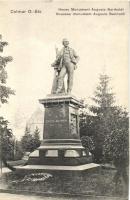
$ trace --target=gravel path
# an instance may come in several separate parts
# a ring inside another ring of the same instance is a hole
[[[49,197],[31,195],[17,194],[1,193],[0,194],[0,200],[12,200],[10,199],[15,200],[29,200],[27,199],[32,200],[127,200],[127,198],[111,197],[91,197],[87,196],[81,197],[57,197],[59,196],[55,197]]]

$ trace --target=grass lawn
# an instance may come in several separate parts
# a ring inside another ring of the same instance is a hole
[[[41,173],[43,172],[38,173],[34,172],[30,174],[26,175],[22,174],[18,174],[15,172],[11,172],[3,175],[1,178],[7,186],[8,189],[27,190],[31,192],[31,191],[38,192],[50,192],[61,193],[86,194],[109,196],[127,196],[127,190],[123,184],[122,180],[119,182],[118,187],[115,187],[115,183],[113,182],[113,178],[115,174],[116,170],[112,169],[103,169],[101,168],[100,170],[93,172],[85,172],[82,174],[71,174],[51,173]]]

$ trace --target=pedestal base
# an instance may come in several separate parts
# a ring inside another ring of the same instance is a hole
[[[50,144],[48,143],[41,146],[36,150],[32,153],[30,154],[28,162],[29,165],[52,165],[59,166],[57,165],[66,166],[78,166],[84,164],[91,163],[92,161],[92,156],[89,152],[85,150],[81,144],[71,143],[73,144],[62,143],[56,144],[54,143]]]
[[[22,166],[16,166],[17,171],[18,170],[22,169],[23,170],[31,170],[29,171],[35,170],[35,172],[38,170],[47,171],[45,172],[52,171],[69,171],[67,172],[71,171],[69,172],[76,171],[80,171],[78,172],[88,170],[94,170],[101,167],[100,166],[100,165],[94,163],[91,163],[82,165],[74,166],[64,166],[64,167],[59,165],[55,166],[51,165],[29,165],[21,167]]]

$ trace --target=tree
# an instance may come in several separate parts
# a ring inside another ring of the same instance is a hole
[[[11,56],[5,57],[0,56],[0,107],[3,104],[8,102],[8,99],[11,94],[14,94],[14,90],[13,90],[9,87],[6,86],[7,80],[7,74],[6,67],[7,63],[12,61],[12,57]],[[2,145],[1,152],[2,155],[5,154],[4,156],[9,159],[11,155],[10,156],[12,146],[11,141],[13,136],[12,131],[12,130],[8,128],[8,124],[9,122],[2,117],[0,117],[0,126],[1,144]],[[0,35],[0,50],[1,54],[3,52],[3,48],[8,45],[8,43],[4,41],[2,41],[2,35]]]
[[[88,116],[87,109],[87,105],[85,101],[85,99],[81,99],[80,101],[82,102],[83,106],[79,111],[79,120],[80,118],[79,123],[80,133],[80,137],[84,136],[84,134],[85,136],[87,131],[88,133],[88,130],[86,120],[87,120],[86,117]]]
[[[99,78],[99,83],[94,93],[94,97],[92,99],[94,103],[94,105],[90,106],[89,109],[94,117],[93,116],[92,126],[94,127],[93,134],[94,141],[95,145],[95,159],[97,162],[101,162],[103,159],[103,147],[104,141],[107,135],[108,135],[111,133],[113,126],[112,121],[113,115],[115,111],[116,108],[114,104],[115,102],[115,97],[111,90],[110,86],[109,88],[110,77],[109,77],[105,74],[101,74]]]
[[[30,128],[29,130],[28,126],[26,126],[25,133],[21,140],[21,145],[24,152],[29,151],[27,152],[31,152],[33,151],[38,147],[40,146],[40,141],[39,137],[40,139],[39,133],[39,129],[36,127],[34,134],[31,134],[30,132]]]
[[[13,137],[12,130],[8,128],[8,121],[6,120],[2,117],[0,117],[0,133],[1,153],[1,158],[6,166],[13,170],[13,168],[8,165],[6,161],[6,159],[10,159],[11,157],[13,142]],[[14,94],[14,90],[13,90],[9,87],[6,85],[8,76],[7,75],[6,67],[7,63],[12,61],[12,56],[4,57],[0,55],[0,108],[1,106],[1,105],[8,102],[8,100],[9,96]],[[8,45],[8,43],[4,41],[2,41],[2,35],[0,35],[0,51],[2,54],[4,47]]]
[[[37,126],[36,127],[36,128],[34,132],[33,139],[34,137],[34,149],[38,148],[40,145],[41,144],[40,139],[40,132]]]
[[[95,126],[96,117],[89,114],[88,113],[86,110],[81,110],[79,117],[80,119],[79,123],[80,133],[80,137],[82,138],[83,136],[87,136],[91,137],[92,140],[93,138],[94,132],[96,127]]]
[[[0,133],[1,139],[0,141],[1,145],[0,143],[1,147],[1,158],[4,160],[9,160],[13,159],[14,142],[14,137],[11,129],[8,128],[8,124],[9,122],[2,117],[0,117],[0,131],[1,135]]]
[[[80,129],[81,136],[87,136],[91,137],[91,138],[94,143],[95,148],[93,152],[94,156],[94,161],[99,163],[100,162],[104,161],[108,162],[112,159],[110,156],[103,153],[104,143],[107,137],[108,139],[110,135],[116,131],[120,130],[119,129],[120,124],[122,124],[120,128],[122,131],[124,128],[125,124],[129,124],[128,123],[127,117],[124,118],[125,113],[123,109],[118,106],[115,105],[115,96],[112,92],[112,89],[109,87],[110,79],[106,74],[102,74],[99,78],[99,83],[94,93],[94,97],[92,99],[94,103],[93,105],[87,107],[90,112],[83,112],[81,116]],[[123,122],[125,123],[121,123],[121,120],[125,121]]]
[[[7,74],[6,67],[7,63],[12,61],[12,57],[11,56],[5,57],[0,56],[0,105],[4,103],[7,103],[8,101],[9,96],[13,94],[14,94],[14,90],[13,90],[9,87],[6,86],[7,78],[8,77]],[[0,34],[0,52],[3,52],[4,45],[5,46],[9,44],[7,42],[3,42],[2,40],[2,36]]]
[[[93,124],[94,120],[94,116],[89,115],[87,110],[88,106],[85,102],[85,100],[82,100],[83,106],[84,104],[83,108],[80,109],[80,113],[79,116],[80,120],[79,122],[80,134],[81,142],[84,148],[85,148],[87,153],[90,152],[93,154],[95,149],[95,146],[93,140],[93,136],[94,128]]]
[[[110,134],[108,135],[107,136],[104,142],[103,150],[104,156],[106,159],[107,160],[111,160],[115,166],[117,170],[116,174],[115,175],[114,180],[116,184],[117,185],[119,181],[120,177],[122,177],[126,185],[128,184],[127,167],[129,163],[129,141],[129,128],[128,113],[123,108],[119,107],[115,109],[117,110],[116,111],[114,117],[114,122],[115,128],[114,126]]]
[[[33,145],[32,147],[33,141],[33,137],[30,133],[30,129],[26,126],[25,131],[25,133],[21,140],[21,145],[24,152],[28,151],[31,152],[33,151]]]
[[[21,144],[21,142],[17,140],[15,142],[15,147],[14,152],[15,152],[14,156],[14,160],[21,160],[24,154]]]
[[[93,152],[95,148],[93,141],[91,138],[92,137],[86,136],[82,136],[81,139],[82,144],[84,148],[86,148],[89,152],[93,153]]]

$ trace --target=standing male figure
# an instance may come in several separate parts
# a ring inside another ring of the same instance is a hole
[[[66,74],[68,75],[67,86],[67,93],[71,93],[72,88],[73,84],[73,77],[74,71],[77,67],[76,65],[79,59],[79,57],[73,49],[69,47],[69,41],[67,39],[63,39],[62,43],[64,47],[61,50],[58,54],[55,61],[52,65],[53,66],[59,65],[58,66],[59,73],[58,77],[58,81],[57,86],[56,93],[61,93],[62,91],[63,84],[64,82],[64,78]]]

